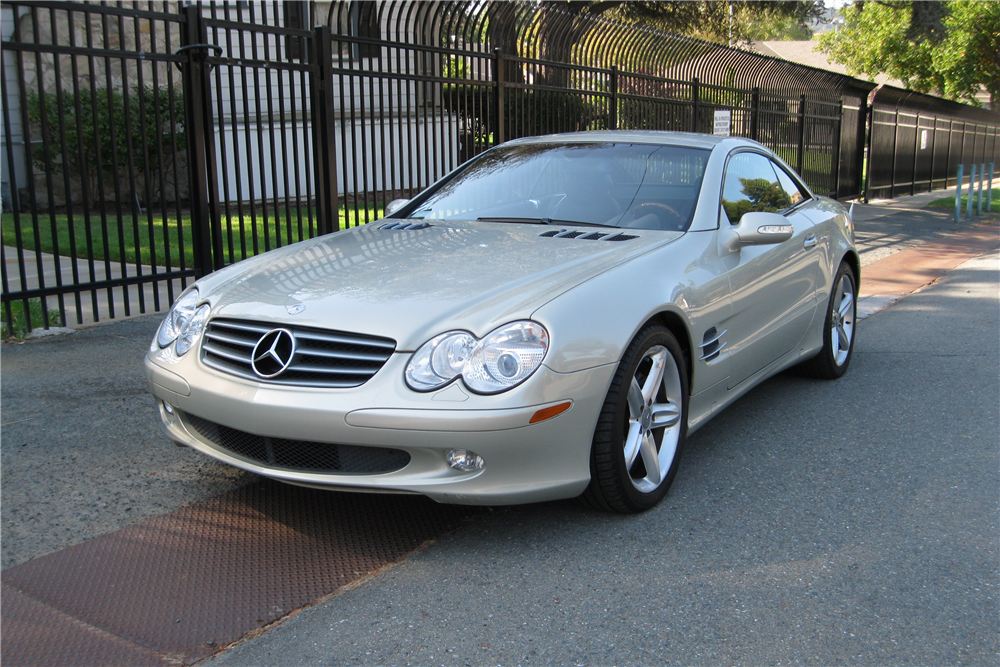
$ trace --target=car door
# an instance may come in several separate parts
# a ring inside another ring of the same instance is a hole
[[[725,172],[719,227],[738,224],[743,214],[754,210],[781,213],[794,230],[790,239],[778,244],[736,247],[726,258],[732,294],[732,316],[728,324],[728,338],[732,347],[730,389],[794,349],[803,338],[814,314],[820,269],[813,221],[802,211],[810,202],[807,191],[798,188],[790,194],[776,171],[777,167],[765,154],[744,149],[731,155]]]

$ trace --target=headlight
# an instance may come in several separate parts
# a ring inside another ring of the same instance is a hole
[[[548,348],[548,332],[540,324],[529,321],[519,321],[502,326],[480,340],[468,332],[454,331],[438,335],[420,347],[414,354],[407,366],[405,376],[408,386],[417,391],[429,391],[439,388],[460,377],[469,389],[479,394],[495,394],[516,386],[532,375],[541,364]]]
[[[160,327],[155,340],[156,346],[163,349],[177,340],[176,352],[179,356],[184,354],[194,346],[203,331],[211,309],[207,303],[197,308],[200,295],[197,289],[193,289],[181,297],[170,310]]]

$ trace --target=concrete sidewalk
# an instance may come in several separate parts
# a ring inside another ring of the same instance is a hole
[[[30,250],[23,250],[23,279],[21,273],[21,258],[16,247],[3,246],[3,257],[10,292],[73,284],[80,281],[96,282],[162,273],[166,270],[161,267],[95,260],[78,259]],[[64,295],[62,299],[65,305],[66,328],[76,329],[111,320],[118,320],[167,309],[184,288],[180,279],[122,287]],[[48,310],[59,310],[60,297],[47,297]]]
[[[855,227],[856,243],[860,252],[863,267],[903,250],[952,233],[960,229],[979,224],[985,220],[997,216],[986,211],[986,192],[983,193],[983,217],[974,216],[970,219],[966,217],[964,207],[957,225],[954,218],[954,208],[928,208],[930,203],[939,199],[955,195],[955,187],[893,199],[873,200],[869,203],[855,202],[853,216]],[[992,188],[1000,188],[1000,178],[993,180]]]

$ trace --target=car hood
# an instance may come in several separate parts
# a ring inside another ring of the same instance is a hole
[[[529,316],[537,307],[587,279],[682,236],[679,232],[579,228],[577,238],[541,236],[575,228],[499,223],[431,222],[429,227],[416,230],[383,229],[385,220],[278,249],[205,278],[199,286],[212,304],[212,317],[242,318],[383,336],[396,340],[398,351],[412,350],[436,334],[453,329],[465,329],[481,337],[500,324]],[[585,239],[594,232],[622,240]]]

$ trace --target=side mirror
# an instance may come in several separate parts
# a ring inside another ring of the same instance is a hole
[[[388,216],[397,211],[407,204],[411,200],[407,199],[396,199],[389,202],[385,207],[383,215]]]
[[[748,212],[742,216],[739,223],[733,229],[737,237],[732,244],[735,248],[752,245],[768,245],[781,243],[791,238],[794,232],[794,227],[781,215],[768,212]]]

